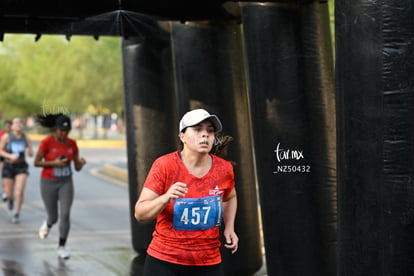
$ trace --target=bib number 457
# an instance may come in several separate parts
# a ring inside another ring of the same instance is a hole
[[[192,224],[197,225],[201,223],[206,224],[208,223],[208,219],[211,208],[210,206],[205,206],[207,207],[195,207],[190,209],[188,208],[184,208],[183,211],[180,221],[181,221],[185,224],[191,223]],[[191,213],[190,215],[189,217],[189,213]],[[204,217],[203,218],[203,219],[200,218]]]
[[[175,229],[180,230],[194,231],[197,230],[204,230],[219,226],[221,225],[222,210],[222,206],[221,195],[216,195],[218,196],[214,196],[199,198],[180,198],[175,200],[174,205],[174,212],[173,225]]]

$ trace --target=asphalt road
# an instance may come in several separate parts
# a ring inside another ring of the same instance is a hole
[[[81,148],[81,155],[85,157],[88,163],[81,172],[75,173],[74,177],[75,189],[75,198],[71,215],[72,223],[67,245],[72,257],[68,260],[60,260],[57,256],[58,232],[58,225],[55,224],[46,240],[39,240],[38,235],[38,229],[45,217],[45,212],[40,196],[39,182],[41,169],[33,167],[33,158],[28,158],[30,169],[30,175],[26,187],[25,200],[20,216],[20,224],[13,224],[11,220],[12,213],[8,210],[5,203],[0,202],[0,275],[126,275],[130,275],[136,263],[135,254],[131,245],[129,200],[127,187],[100,177],[96,174],[105,164],[126,165],[126,148]]]

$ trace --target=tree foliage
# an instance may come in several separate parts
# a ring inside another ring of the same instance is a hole
[[[91,37],[76,36],[67,41],[63,36],[44,36],[36,43],[33,35],[6,35],[0,46],[0,104],[0,118],[10,118],[14,116],[29,116],[33,114],[60,112],[71,114],[82,114],[92,107],[98,113],[94,115],[110,112],[122,114],[123,106],[122,70],[120,38],[102,37],[97,41]]]

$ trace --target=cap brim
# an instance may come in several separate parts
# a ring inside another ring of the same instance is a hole
[[[206,117],[195,123],[191,125],[187,126],[188,127],[194,126],[206,120],[208,120],[212,122],[214,127],[215,132],[220,132],[222,129],[222,125],[220,121],[216,115],[211,115],[207,117]]]
[[[215,132],[219,132],[222,131],[222,125],[220,121],[216,115],[212,115],[203,120],[210,120],[212,121],[214,126]]]

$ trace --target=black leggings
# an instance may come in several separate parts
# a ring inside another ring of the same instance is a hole
[[[156,275],[169,276],[224,276],[221,264],[204,266],[189,266],[176,264],[163,261],[147,255],[145,260],[143,276],[152,276]]]

